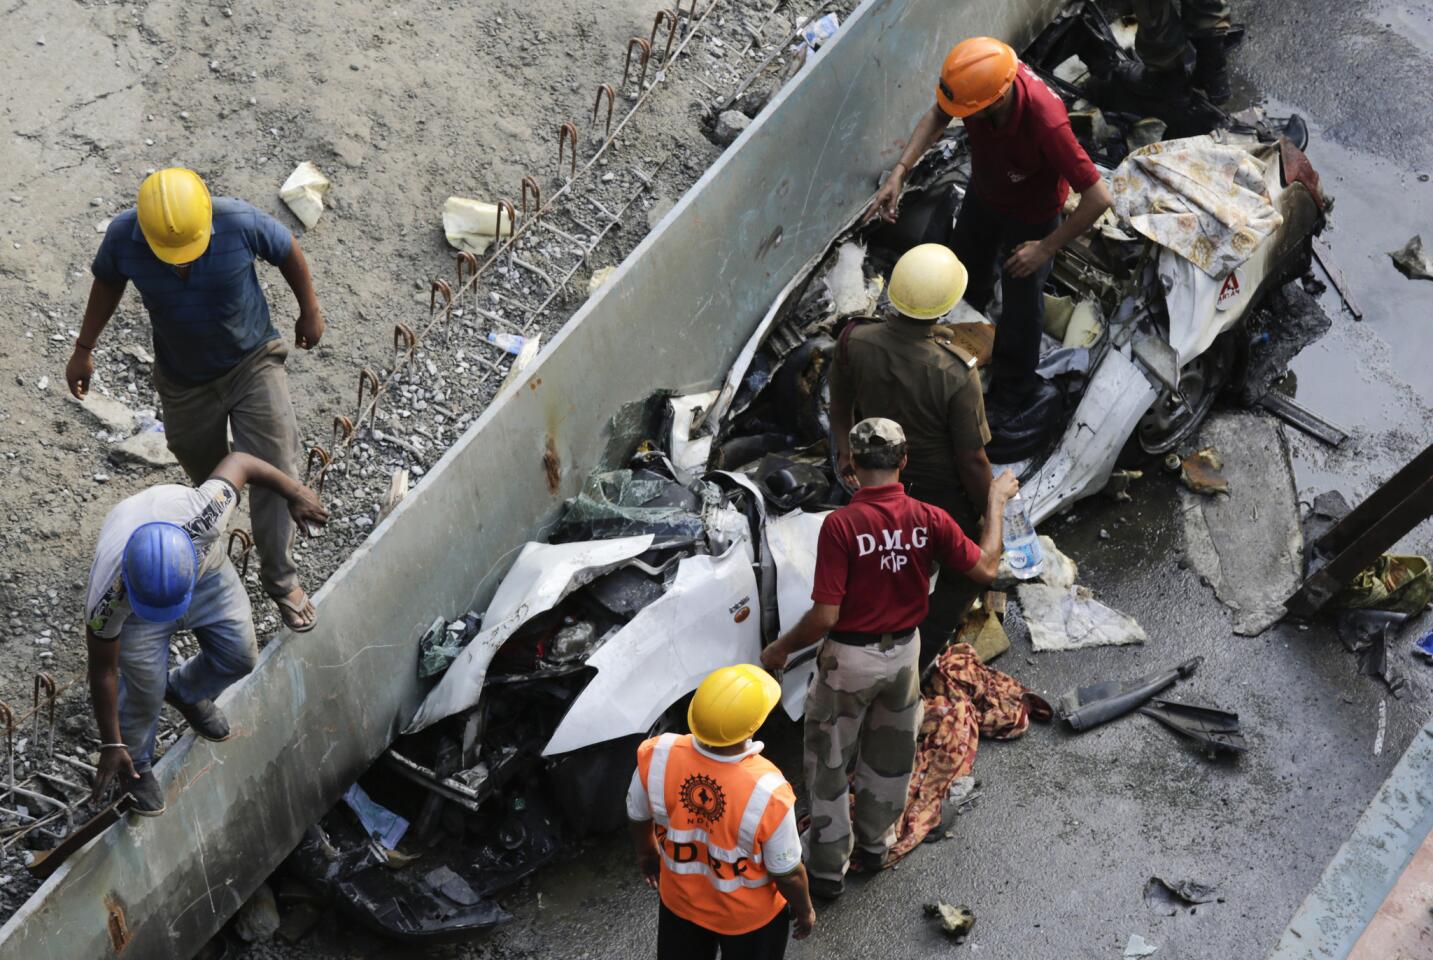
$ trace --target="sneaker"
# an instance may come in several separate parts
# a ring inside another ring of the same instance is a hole
[[[140,774],[138,779],[129,782],[127,793],[131,798],[130,810],[139,815],[150,817],[158,816],[166,810],[165,793],[151,769]]]
[[[211,742],[221,742],[230,738],[231,732],[228,722],[221,710],[210,700],[202,700],[194,704],[184,704],[170,690],[166,688],[165,701],[176,709],[200,737]]]
[[[844,894],[844,880],[832,880],[815,877],[808,877],[809,890],[812,896],[825,901],[834,901]]]

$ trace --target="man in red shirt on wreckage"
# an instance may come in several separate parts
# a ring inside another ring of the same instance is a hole
[[[937,561],[985,585],[994,580],[1001,554],[1004,505],[1018,490],[1018,481],[1008,469],[991,482],[983,535],[977,546],[945,511],[908,496],[898,478],[906,463],[906,437],[899,423],[871,417],[855,425],[850,432],[852,459],[860,487],[850,503],[827,516],[819,533],[812,609],[788,632],[763,651],[762,662],[769,670],[782,667],[790,654],[827,638],[818,655],[818,671],[805,703],[804,766],[812,813],[807,864],[811,893],[829,900],[841,895],[852,852],[863,869],[879,869],[895,836],[913,767],[920,716],[918,625],[926,618],[930,581]],[[853,785],[856,797],[853,838],[847,771],[853,758],[858,758]]]
[[[901,156],[872,202],[871,213],[894,223],[906,175],[955,118],[963,120],[971,155],[971,180],[951,226],[956,200],[955,189],[933,214],[924,241],[947,244],[970,272],[965,300],[984,313],[1000,277],[1002,304],[992,362],[993,381],[985,404],[996,444],[1002,440],[1001,425],[1034,404],[1041,391],[1037,369],[1043,320],[1043,288],[1056,252],[1089,229],[1112,204],[1111,193],[1087,154],[1074,137],[1064,103],[1001,40],[977,36],[955,45],[944,62],[933,106],[921,117]],[[1072,187],[1080,196],[1078,206],[1063,222],[1061,213]]]

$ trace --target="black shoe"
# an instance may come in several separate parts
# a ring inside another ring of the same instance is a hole
[[[221,710],[210,700],[203,700],[193,704],[186,704],[179,700],[170,690],[166,688],[165,701],[176,709],[201,738],[213,742],[221,742],[230,738],[231,732],[228,722]]]
[[[140,774],[138,779],[129,782],[127,790],[132,802],[129,809],[138,815],[152,817],[161,815],[166,810],[165,793],[151,769]]]
[[[834,901],[844,894],[844,880],[832,880],[815,877],[808,877],[809,890],[812,896],[825,901]]]
[[[1168,68],[1152,67],[1140,61],[1123,61],[1115,66],[1112,76],[1114,81],[1136,94],[1147,98],[1162,99],[1175,97],[1185,93],[1187,80],[1185,71],[1178,67]]]
[[[1193,86],[1203,91],[1209,100],[1216,105],[1226,103],[1233,95],[1228,73],[1226,40],[1222,35],[1193,39],[1192,44],[1196,53],[1196,62],[1191,82]]]
[[[861,849],[856,849],[850,859],[850,868],[852,872],[868,876],[874,875],[885,869],[890,864],[888,852],[877,855]]]

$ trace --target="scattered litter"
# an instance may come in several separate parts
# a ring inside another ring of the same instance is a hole
[[[1154,699],[1139,708],[1139,712],[1155,720],[1174,732],[1195,742],[1209,756],[1247,752],[1247,746],[1241,730],[1238,713],[1161,699]]]
[[[936,919],[942,932],[955,939],[957,943],[963,942],[973,928],[976,918],[972,910],[966,905],[956,906],[944,902],[926,903],[923,908],[926,916]]]
[[[883,290],[883,281],[878,277],[867,280],[863,270],[866,253],[865,245],[855,242],[845,242],[838,250],[836,261],[824,277],[824,283],[831,298],[836,317],[840,318],[854,315],[867,315],[873,312]]]
[[[444,232],[448,243],[455,248],[468,251],[478,255],[484,254],[498,234],[511,234],[513,226],[505,209],[500,213],[497,205],[472,199],[450,196],[445,202],[442,215]]]
[[[500,386],[500,390],[516,380],[519,375],[530,365],[540,350],[541,342],[541,334],[534,334],[525,338]]]
[[[355,783],[345,793],[343,798],[362,824],[366,832],[385,849],[394,850],[409,827],[409,823],[406,819],[371,800],[367,794],[359,784]]]
[[[1124,949],[1123,960],[1136,960],[1153,955],[1157,951],[1158,946],[1147,941],[1140,934],[1131,934]]]
[[[1030,633],[1032,647],[1037,651],[1082,649],[1102,645],[1122,645],[1146,642],[1148,636],[1134,619],[1095,600],[1090,590],[1084,586],[1056,587],[1040,583],[1021,583],[1015,590]]]
[[[1177,681],[1191,676],[1203,661],[1202,657],[1194,657],[1172,668],[1129,681],[1108,681],[1080,687],[1063,695],[1057,703],[1058,712],[1072,728],[1078,731],[1085,731],[1131,712]]]
[[[1179,461],[1181,479],[1187,488],[1198,494],[1209,496],[1219,493],[1229,494],[1229,482],[1222,472],[1223,462],[1218,453],[1213,447],[1207,447]]]
[[[293,171],[280,188],[279,196],[307,229],[312,229],[318,221],[324,209],[324,198],[331,186],[330,180],[310,161],[303,161]]]
[[[388,515],[409,492],[409,470],[405,468],[399,468],[394,470],[390,480],[390,486],[379,513],[380,521]]]
[[[1421,235],[1415,235],[1404,247],[1397,251],[1388,252],[1398,270],[1411,279],[1422,279],[1433,280],[1433,264],[1422,244]]]
[[[1427,607],[1433,595],[1433,581],[1428,560],[1422,556],[1384,554],[1362,571],[1334,599],[1334,604],[1349,609],[1370,609],[1415,615]]]
[[[517,355],[521,354],[527,341],[522,335],[493,330],[488,332],[485,338],[488,343],[495,345],[510,354]]]
[[[589,280],[588,287],[588,295],[590,296],[605,283],[616,269],[614,266],[606,266],[593,271]]]
[[[1386,700],[1380,700],[1378,709],[1377,728],[1376,736],[1373,751],[1373,756],[1381,756],[1385,738],[1387,723],[1387,705]]]
[[[841,24],[838,15],[834,13],[829,13],[817,20],[801,27],[801,35],[807,46],[813,50],[818,50],[824,42],[836,34]]]
[[[239,910],[234,920],[234,932],[239,938],[248,943],[266,942],[272,939],[281,924],[273,892],[267,883],[261,883],[253,895]]]
[[[1157,914],[1164,916],[1173,916],[1186,907],[1191,907],[1219,900],[1216,886],[1188,879],[1173,881],[1157,876],[1151,876],[1145,885],[1143,894],[1146,905]]]
[[[947,791],[944,803],[960,805],[974,799],[973,795],[978,783],[974,777],[967,775],[953,781]]]
[[[1425,659],[1430,663],[1433,663],[1433,632],[1430,632],[1414,643],[1414,654]]]

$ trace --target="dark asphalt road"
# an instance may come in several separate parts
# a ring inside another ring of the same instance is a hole
[[[950,827],[955,837],[917,851],[895,871],[853,887],[839,904],[822,910],[817,935],[787,955],[831,959],[866,957],[1118,958],[1131,932],[1159,945],[1156,960],[1240,960],[1264,956],[1428,713],[1433,671],[1397,652],[1414,687],[1400,702],[1357,670],[1329,628],[1280,626],[1257,638],[1234,637],[1229,613],[1181,562],[1182,548],[1177,495],[1171,480],[1153,475],[1136,486],[1134,503],[1089,502],[1048,530],[1081,565],[1083,583],[1142,623],[1152,638],[1144,647],[1032,656],[1023,637],[997,665],[1051,696],[1088,680],[1135,676],[1199,653],[1206,664],[1178,689],[1179,698],[1236,709],[1245,720],[1251,750],[1237,763],[1206,762],[1148,719],[1136,715],[1078,737],[1056,728],[1035,728],[1020,742],[982,745],[976,767],[984,798]],[[1300,400],[1354,432],[1347,448],[1334,455],[1295,433],[1290,436],[1301,497],[1335,486],[1354,501],[1433,438],[1427,395],[1433,387],[1433,284],[1403,279],[1384,254],[1420,231],[1433,240],[1433,167],[1433,14],[1422,1],[1236,2],[1236,16],[1249,26],[1249,38],[1234,60],[1242,95],[1266,94],[1275,113],[1296,109],[1312,122],[1311,156],[1336,204],[1327,238],[1367,319],[1356,325],[1331,291],[1322,298],[1334,330],[1295,362]],[[519,919],[486,941],[429,956],[635,957],[652,955],[656,898],[637,883],[621,837],[595,843],[505,899]],[[1151,875],[1218,883],[1224,901],[1173,917],[1157,916],[1142,901],[1142,886]],[[937,898],[971,905],[979,920],[967,945],[953,948],[927,926],[919,904]],[[412,956],[330,932],[331,956]],[[797,730],[790,725],[771,740],[778,759],[794,770]],[[1373,755],[1380,701],[1387,701],[1388,725],[1382,756]],[[1433,551],[1433,532],[1425,524],[1405,547]]]

